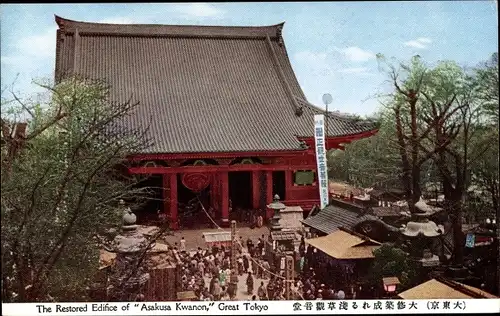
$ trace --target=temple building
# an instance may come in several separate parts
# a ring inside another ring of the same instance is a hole
[[[309,209],[320,202],[317,184],[313,116],[325,112],[308,102],[293,71],[282,36],[283,24],[253,27],[102,24],[73,21],[56,16],[57,29],[56,62],[56,81],[72,73],[86,78],[106,80],[111,86],[111,97],[118,102],[130,101],[140,103],[125,123],[134,128],[149,127],[148,135],[154,143],[149,149],[131,156],[129,172],[133,174],[148,174],[155,185],[162,188],[159,209],[166,214],[173,229],[177,227],[182,205],[197,197],[201,198],[207,209],[213,209],[217,220],[224,225],[229,223],[230,209],[265,209],[277,193],[286,205]],[[348,118],[337,114],[328,114],[326,149],[343,149],[343,145],[375,134],[377,130],[373,124]],[[266,210],[266,218],[272,217],[272,211]]]

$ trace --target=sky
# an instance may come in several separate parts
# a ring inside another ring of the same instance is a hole
[[[155,24],[261,26],[285,22],[283,37],[293,68],[309,102],[322,106],[322,95],[329,92],[333,97],[332,110],[365,116],[373,113],[381,106],[376,95],[387,90],[387,75],[381,71],[376,59],[377,52],[404,62],[417,54],[430,64],[443,60],[453,60],[465,66],[475,66],[498,50],[498,8],[495,0],[469,1],[320,2],[183,3],[129,4],[8,4],[0,6],[1,32],[1,81],[2,89],[9,86],[25,97],[42,89],[31,83],[35,79],[53,78],[55,58],[56,25],[53,14],[69,19],[89,22]]]

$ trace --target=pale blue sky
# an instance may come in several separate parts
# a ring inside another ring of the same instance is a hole
[[[291,62],[302,87],[309,101],[321,106],[321,97],[325,92],[334,96],[333,109],[362,115],[373,113],[378,107],[377,100],[369,97],[384,89],[386,77],[378,70],[375,54],[379,53],[406,61],[413,55],[418,54],[431,64],[441,60],[454,60],[464,65],[473,66],[498,50],[498,31],[497,4],[492,0],[478,1],[322,2],[263,3],[109,4],[71,4],[63,5],[49,4],[1,5],[1,73],[2,87],[12,83],[18,73],[15,89],[25,94],[37,89],[31,83],[32,78],[52,78],[55,59],[55,14],[68,19],[96,22],[121,23],[224,25],[271,25],[286,21],[283,34]]]

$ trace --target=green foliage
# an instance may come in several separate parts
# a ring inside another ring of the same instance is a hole
[[[476,91],[480,100],[482,101],[482,105],[484,112],[488,117],[490,123],[498,127],[499,115],[499,74],[498,53],[493,53],[489,60],[483,63],[475,69],[475,74],[474,78]]]
[[[393,148],[394,136],[394,127],[390,117],[384,109],[378,113],[371,120],[377,123],[379,130],[377,134],[371,137],[360,140],[347,145],[345,150],[336,150],[328,154],[329,175],[333,180],[349,182],[354,185],[367,188],[375,186],[380,187],[393,187],[399,185],[399,174],[398,163],[396,153]]]
[[[120,223],[121,214],[116,205],[119,200],[142,195],[142,191],[132,188],[136,181],[122,177],[116,170],[116,166],[122,164],[130,153],[140,151],[147,143],[143,129],[134,130],[126,129],[119,123],[136,105],[128,103],[119,104],[110,102],[108,98],[108,88],[105,84],[72,78],[62,82],[54,87],[45,87],[53,94],[49,104],[18,105],[31,115],[28,126],[28,135],[18,154],[12,159],[7,158],[2,147],[2,190],[1,195],[2,239],[2,258],[3,273],[11,278],[3,285],[9,289],[3,293],[3,299],[8,301],[43,300],[49,295],[60,301],[82,300],[86,288],[96,271],[99,260],[99,253],[94,237],[103,231]],[[22,290],[29,285],[30,291]]]
[[[412,287],[417,281],[417,273],[416,264],[410,260],[409,255],[399,248],[394,247],[394,245],[386,243],[376,250],[374,252],[374,259],[370,273],[370,283],[376,286],[380,286],[383,277],[397,277],[401,283],[400,289],[403,290]]]

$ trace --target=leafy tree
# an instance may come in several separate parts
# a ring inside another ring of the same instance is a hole
[[[98,267],[99,257],[96,236],[119,223],[122,215],[118,210],[118,200],[142,196],[142,190],[133,188],[136,180],[128,178],[120,170],[130,153],[137,152],[148,145],[144,129],[127,129],[122,122],[137,104],[129,102],[119,103],[110,101],[108,86],[102,82],[70,78],[54,86],[44,86],[52,96],[45,104],[25,103],[15,96],[16,103],[8,102],[2,97],[2,108],[7,103],[10,111],[2,111],[2,129],[3,133],[2,152],[1,230],[2,238],[2,300],[13,302],[42,301],[50,297],[59,301],[76,301],[85,299],[85,288],[89,283]],[[26,135],[12,135],[13,117],[6,115],[23,112],[28,115]]]
[[[485,155],[485,146],[477,141],[477,134],[483,130],[485,108],[491,110],[483,101],[488,90],[489,83],[484,82],[480,76],[467,71],[455,63],[447,61],[439,62],[434,68],[424,64],[419,57],[414,57],[409,65],[400,64],[399,69],[389,63],[389,77],[395,91],[390,97],[389,103],[394,111],[398,149],[402,164],[402,181],[408,196],[408,204],[412,207],[422,194],[421,186],[423,166],[431,160],[442,184],[445,197],[445,206],[451,216],[454,238],[455,249],[453,257],[456,264],[461,264],[463,257],[463,247],[457,246],[463,244],[462,223],[466,192],[471,183],[471,175],[473,171],[473,163]]]
[[[407,253],[391,244],[385,243],[381,247],[374,251],[374,260],[370,272],[370,282],[371,284],[379,287],[384,277],[397,277],[401,283],[400,289],[403,290],[410,288],[416,284],[418,275],[415,263],[411,261],[410,257]]]
[[[366,188],[375,186],[378,187],[388,187],[393,188],[399,185],[399,177],[400,175],[397,158],[391,145],[391,139],[393,139],[394,130],[392,120],[385,110],[381,110],[371,120],[378,122],[378,133],[371,137],[354,142],[345,146],[345,150],[335,150],[328,155],[329,173],[332,179],[347,182],[357,186]]]
[[[475,69],[475,74],[474,78],[476,86],[476,90],[478,97],[482,102],[482,107],[486,115],[489,119],[490,124],[498,127],[499,117],[499,74],[498,53],[496,52],[485,62],[484,62]]]

